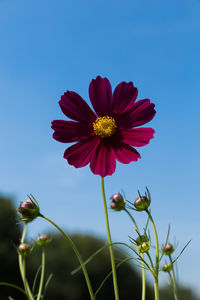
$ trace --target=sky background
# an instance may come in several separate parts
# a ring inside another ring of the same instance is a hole
[[[130,201],[134,201],[139,188],[142,194],[147,184],[152,194],[152,213],[156,222],[161,243],[165,240],[169,221],[171,225],[171,242],[178,241],[177,255],[188,240],[193,239],[178,262],[179,279],[182,284],[192,286],[200,295],[199,256],[200,241],[199,228],[200,220],[199,183],[199,175],[200,161],[199,157],[200,143],[199,135],[200,93],[200,0],[167,1],[131,0],[87,0],[83,1],[49,0],[19,1],[0,0],[0,120],[1,136],[0,159],[0,193],[14,197],[16,204],[27,199],[26,194],[32,193],[40,203],[41,212],[51,218],[70,233],[75,232],[90,233],[106,239],[99,176],[95,176],[88,167],[77,169],[67,164],[63,157],[63,153],[67,146],[52,139],[51,121],[55,119],[66,119],[58,105],[61,96],[67,89],[76,91],[88,102],[88,88],[90,81],[98,75],[109,78],[113,88],[121,81],[132,81],[139,91],[138,99],[149,98],[156,105],[157,115],[148,125],[156,130],[155,138],[146,146],[138,149],[143,159],[127,165],[118,164],[114,175],[105,179],[107,199],[114,193],[123,190]],[[123,212],[117,213],[109,210],[109,215],[113,241],[121,241],[128,242],[128,235],[134,236],[134,230],[129,219]],[[33,237],[53,228],[42,220],[36,220],[29,226],[29,237]],[[138,213],[135,217],[142,228],[146,219],[144,213]]]

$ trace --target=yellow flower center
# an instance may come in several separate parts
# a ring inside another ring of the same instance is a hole
[[[93,124],[93,126],[95,134],[101,138],[109,137],[115,134],[117,128],[116,123],[114,119],[114,118],[108,116],[104,116],[97,119]]]

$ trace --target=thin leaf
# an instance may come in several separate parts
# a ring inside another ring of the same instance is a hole
[[[168,242],[170,233],[170,223],[169,223],[167,235],[165,243],[165,246]],[[162,253],[160,259],[159,260],[159,264],[162,259],[164,255],[164,253]]]
[[[53,274],[51,273],[48,278],[46,282],[44,288],[44,290],[42,298],[43,300],[46,293],[48,286],[53,276]]]
[[[148,215],[148,217],[147,222],[145,228],[144,227],[144,232],[148,231],[147,230],[147,229],[149,222],[150,219]]]
[[[173,265],[182,254],[183,252],[189,244],[191,241],[191,239],[183,248],[180,253],[172,262]]]
[[[34,293],[37,280],[38,277],[41,270],[41,264],[38,268],[34,278],[32,289],[32,293]]]
[[[111,246],[110,245],[116,245],[120,243],[117,242],[113,242],[115,243],[111,243],[109,246],[109,244],[107,244],[102,247],[95,252],[84,262],[83,263],[82,265],[86,265],[87,264],[97,255],[102,251],[107,248]],[[81,268],[81,266],[78,267],[70,273],[72,274],[70,275],[73,275],[77,273]]]
[[[20,287],[14,284],[5,282],[0,282],[0,285],[4,286],[8,286],[18,290],[20,291],[26,295],[25,291]]]
[[[104,279],[98,288],[95,293],[95,298],[96,296],[103,286],[112,273],[112,271],[110,271],[106,277]],[[116,265],[116,269],[117,268],[122,264],[130,260],[131,260],[131,258],[127,258],[123,260],[118,264]]]
[[[160,273],[160,276],[166,281],[168,285],[171,285],[171,283],[168,278],[165,278],[167,277],[162,274],[164,273]]]

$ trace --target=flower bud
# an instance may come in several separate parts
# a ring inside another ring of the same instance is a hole
[[[150,246],[149,242],[143,242],[142,244],[138,246],[138,251],[141,253],[147,252],[150,248]]]
[[[145,196],[140,196],[142,197],[137,197],[134,203],[134,205],[137,211],[142,211],[146,210],[149,206],[151,201]]]
[[[20,205],[17,210],[20,214],[20,218],[22,221],[27,223],[30,222],[39,216],[40,212],[39,211],[39,207],[37,203],[31,199],[29,199],[23,202],[21,200]]]
[[[21,243],[18,248],[18,253],[22,255],[27,256],[29,254],[30,254],[31,249],[30,245],[25,243]]]
[[[48,244],[51,240],[52,239],[48,238],[48,236],[44,234],[40,235],[37,239],[37,244],[40,246],[44,246]]]
[[[168,256],[172,254],[174,252],[174,248],[172,244],[171,243],[167,243],[162,246],[162,250],[163,254]]]
[[[162,266],[162,271],[166,272],[170,272],[172,269],[172,264],[171,263],[167,263]]]
[[[136,244],[139,245],[140,245],[144,242],[149,242],[149,240],[147,236],[148,235],[142,235],[138,236],[138,238],[136,240]]]
[[[147,252],[150,248],[150,246],[148,238],[146,235],[141,235],[135,240],[137,241],[135,241],[138,247],[138,251],[141,253]]]
[[[112,200],[111,205],[110,204],[111,209],[113,209],[117,211],[123,210],[125,207],[125,200],[123,196],[119,193],[116,193],[112,195],[110,199]]]

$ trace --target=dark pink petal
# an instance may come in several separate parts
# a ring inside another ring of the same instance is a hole
[[[136,161],[140,158],[141,158],[139,153],[133,148],[125,143],[119,142],[116,147],[113,148],[116,159],[120,162],[125,164],[129,164],[132,161]]]
[[[69,164],[74,166],[74,167],[78,168],[86,166],[89,162],[93,153],[98,145],[99,141],[98,137],[96,136],[92,136],[88,138],[77,143],[66,149],[66,150],[64,153],[64,158],[67,159],[67,160]]]
[[[90,162],[90,167],[93,173],[102,176],[100,177],[104,177],[108,175],[112,175],[114,172],[116,168],[116,162],[114,153],[112,148],[110,144],[109,143],[105,143],[102,141],[98,146],[94,152]]]
[[[134,128],[132,129],[122,129],[120,132],[122,136],[122,141],[127,144],[134,146],[139,147],[146,145],[150,142],[150,139],[152,139],[155,132],[154,129],[150,128]]]
[[[98,75],[97,78],[92,80],[89,86],[89,96],[93,107],[96,113],[99,117],[107,115],[110,115],[112,111],[112,107],[111,103],[112,99],[112,90],[111,85],[108,79],[106,78],[102,78]]]
[[[132,108],[132,109],[126,112],[120,116],[120,114],[117,115],[119,116],[116,116],[117,125],[121,128],[130,128],[139,126],[143,125],[152,120],[155,115],[156,112],[154,108],[155,106],[156,105],[152,103],[151,104],[149,99],[143,99],[145,100],[140,100],[135,103]]]
[[[53,134],[53,138],[57,140],[58,141],[65,143],[70,143],[76,141],[78,141],[84,138],[88,137],[93,133],[93,129],[87,125],[85,124],[72,121],[58,120],[53,120],[51,128],[56,131]]]
[[[138,93],[138,92],[137,88],[134,87],[132,82],[127,83],[125,82],[121,82],[115,89],[113,95],[113,100],[112,98],[113,106],[113,113],[122,113],[132,108],[133,105],[137,97]]]
[[[97,117],[88,105],[82,98],[81,96],[76,93],[72,91],[68,91],[63,95],[61,97],[61,101],[60,99],[59,104],[64,114],[68,117],[76,121],[78,121],[82,123],[89,124],[93,123],[96,119]]]

